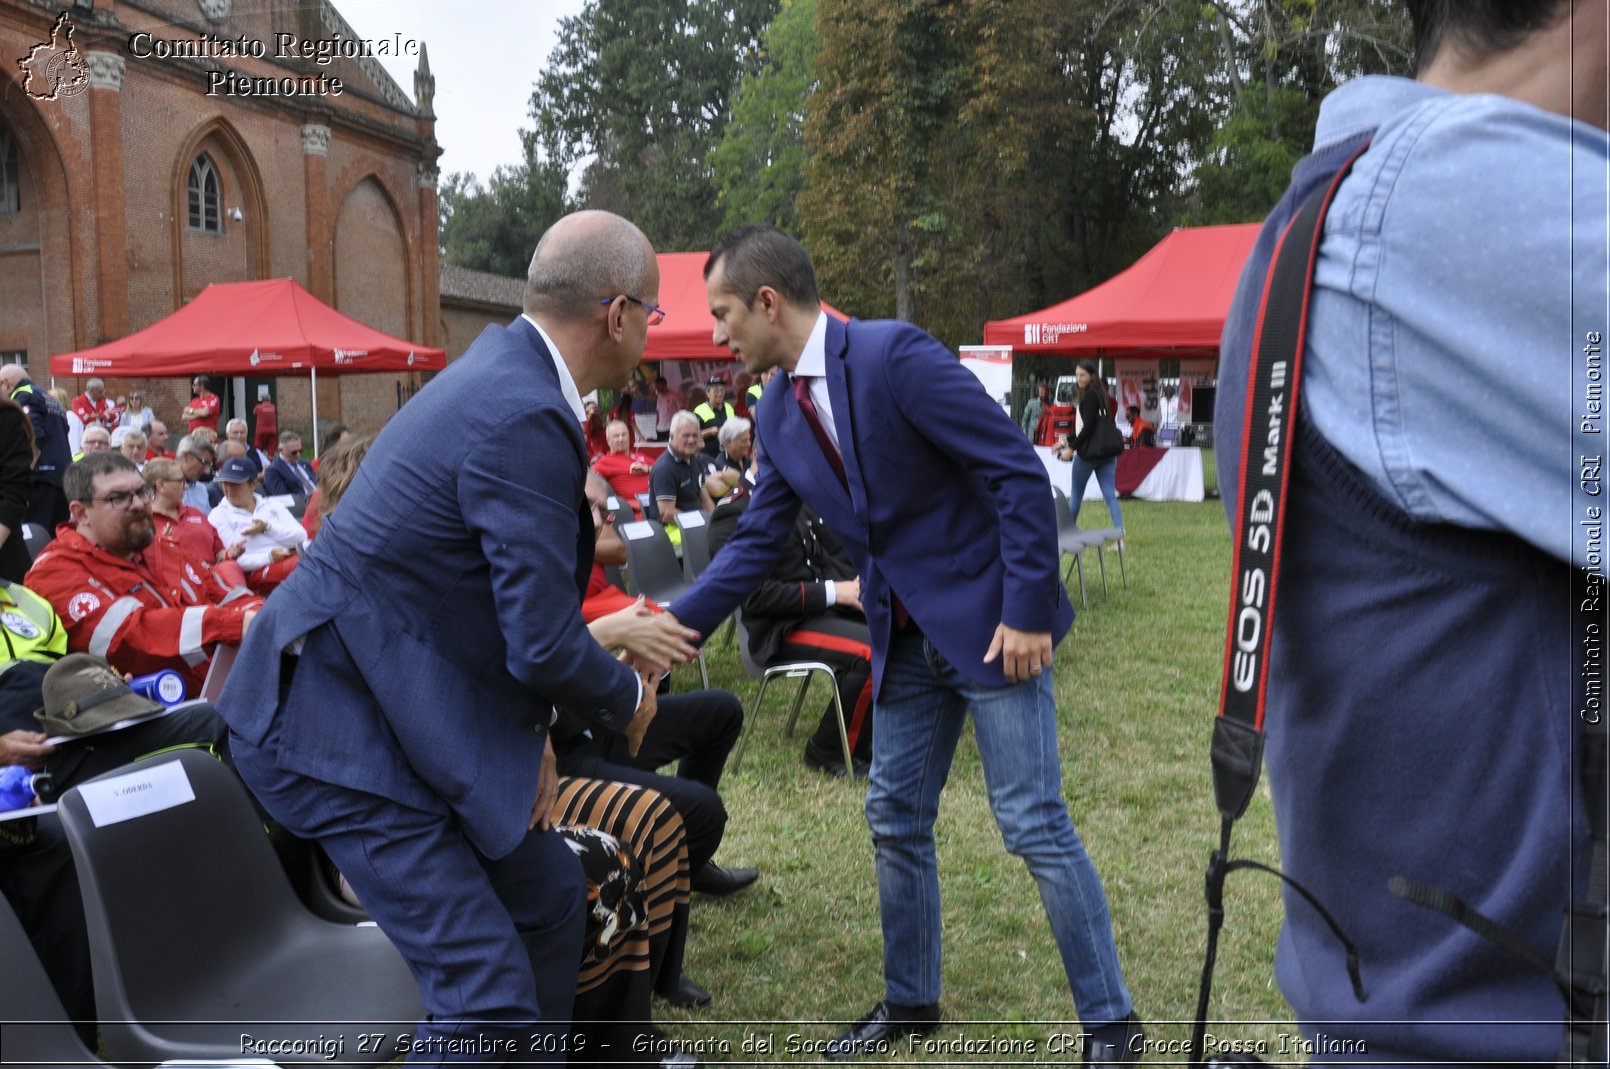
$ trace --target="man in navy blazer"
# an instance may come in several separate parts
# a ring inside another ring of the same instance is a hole
[[[1052,651],[1074,615],[1060,580],[1052,496],[1043,468],[1017,428],[948,349],[921,330],[900,322],[839,322],[822,314],[812,264],[799,242],[773,227],[754,224],[720,239],[704,268],[716,344],[726,344],[752,375],[781,367],[763,393],[757,422],[765,464],[744,519],[698,583],[669,607],[678,620],[706,636],[769,572],[804,500],[835,532],[857,568],[872,643],[876,729],[866,811],[875,846],[884,940],[885,997],[826,1051],[828,1058],[850,1058],[938,1027],[940,986],[939,888],[933,831],[938,801],[966,716],[971,711],[992,807],[1008,850],[1023,857],[1038,884],[1086,1030],[1085,1064],[1128,1064],[1140,1029],[1119,966],[1102,884],[1074,829],[1062,796],[1051,672]]]
[[[563,1061],[583,933],[586,887],[578,861],[548,825],[557,783],[546,733],[558,707],[638,739],[654,709],[654,687],[591,639],[579,611],[592,560],[593,528],[583,489],[587,455],[580,428],[581,392],[620,385],[640,360],[660,278],[651,245],[635,226],[606,212],[565,216],[545,233],[532,260],[523,315],[506,327],[492,326],[388,423],[310,551],[254,622],[220,702],[240,773],[270,813],[298,834],[318,839],[417,975],[426,1016],[414,1032],[411,1060],[500,1057],[481,1041],[519,1039],[519,1057]],[[444,445],[441,426],[463,429]]]
[[[267,496],[290,495],[308,496],[317,483],[317,477],[309,464],[301,459],[302,445],[300,436],[294,431],[288,430],[280,434],[278,454],[263,472],[263,491]]]

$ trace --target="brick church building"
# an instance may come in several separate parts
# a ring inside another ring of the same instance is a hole
[[[363,39],[327,0],[0,0],[0,362],[25,362],[34,381],[49,384],[48,358],[122,337],[172,313],[209,283],[290,277],[340,311],[380,330],[432,347],[441,342],[433,80],[422,43],[393,35]],[[372,374],[319,380],[319,421],[341,419],[361,432],[375,431],[420,384],[417,375]],[[247,416],[263,384],[275,392],[281,427],[311,432],[310,389],[306,378],[214,378],[227,409]],[[182,434],[179,413],[190,396],[188,379],[106,379],[111,397],[138,387],[158,417]],[[376,54],[418,55],[412,97],[387,76]],[[369,34],[386,33],[383,6],[368,8]],[[72,395],[83,391],[83,379],[57,378]]]

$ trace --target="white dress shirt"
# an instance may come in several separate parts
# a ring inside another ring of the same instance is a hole
[[[816,407],[818,416],[829,438],[837,449],[839,442],[828,387],[825,378],[825,337],[827,318],[825,312],[820,312],[790,379],[806,378],[810,396]]]

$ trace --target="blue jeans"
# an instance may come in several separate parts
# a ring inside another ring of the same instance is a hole
[[[1116,457],[1093,465],[1075,454],[1072,463],[1071,489],[1069,495],[1070,512],[1076,526],[1085,489],[1092,474],[1096,477],[1110,514],[1112,526],[1122,531],[1123,524],[1115,483]]]
[[[1123,1019],[1133,1006],[1120,970],[1102,883],[1075,830],[1061,792],[1055,709],[1049,668],[1037,679],[1002,687],[979,686],[956,671],[918,631],[894,632],[875,713],[872,766],[866,812],[874,840],[883,934],[887,1000],[910,1007],[937,1003],[941,992],[940,895],[933,829],[939,801],[967,713],[972,713],[990,803],[1007,850],[1023,858],[1036,881],[1083,1024],[1093,1027]]]

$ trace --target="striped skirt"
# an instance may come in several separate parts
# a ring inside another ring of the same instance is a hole
[[[671,803],[657,791],[636,785],[576,777],[561,777],[554,818],[587,872],[589,913],[573,1018],[583,1048],[575,1051],[572,1061],[628,1060],[633,1034],[651,1034],[651,998],[656,985],[674,985],[680,977],[687,934],[690,877],[683,821]],[[608,1052],[587,1049],[608,1041]]]

